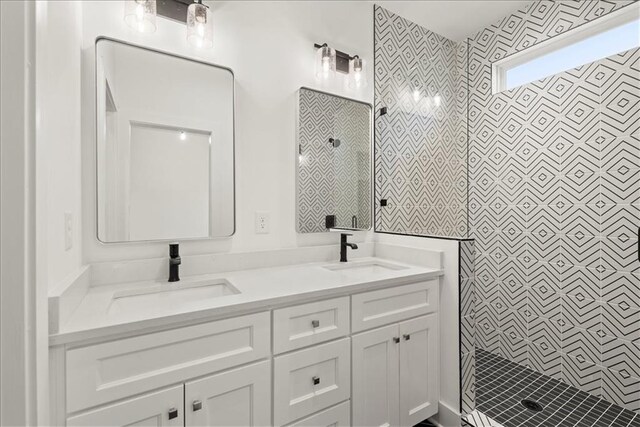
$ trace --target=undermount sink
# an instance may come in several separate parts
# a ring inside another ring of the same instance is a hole
[[[321,267],[328,270],[349,274],[351,272],[358,275],[363,274],[372,275],[407,269],[408,267],[377,261],[364,261],[360,262],[356,261],[357,262],[349,262],[337,264],[332,264]]]
[[[207,281],[162,283],[155,285],[142,288],[133,289],[116,292],[113,296],[110,310],[114,310],[118,311],[130,309],[137,309],[143,306],[151,306],[155,307],[166,306],[178,306],[181,304],[223,297],[240,293],[227,279],[217,279]]]

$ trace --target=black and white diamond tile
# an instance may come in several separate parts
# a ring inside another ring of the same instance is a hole
[[[480,324],[476,321],[477,311],[477,301],[475,277],[475,242],[471,240],[460,240],[459,244],[459,258],[460,314],[460,334],[461,338],[460,349],[460,357],[461,413],[467,414],[475,410],[475,353],[476,341],[479,336],[477,329]],[[499,317],[497,313],[493,315],[493,324],[497,327]],[[482,316],[489,316],[485,306],[481,308]]]
[[[602,371],[597,365],[583,358],[576,358],[566,353],[562,353],[562,372],[561,379],[565,382],[583,391],[596,395],[600,395],[601,385],[601,379]]]
[[[376,197],[386,199],[391,203],[386,208],[376,204],[376,230],[413,234],[423,234],[454,237],[466,237],[468,233],[466,208],[467,202],[467,141],[466,136],[467,98],[466,69],[467,43],[456,44],[376,5],[374,13],[375,27],[375,111],[387,106],[387,115],[376,118],[375,146],[376,150]],[[433,99],[437,94],[440,100],[437,106]],[[414,91],[419,91],[420,96],[414,100]],[[391,204],[403,207],[393,210]]]
[[[621,405],[637,412],[640,412],[640,379],[631,375],[629,371],[625,370],[620,371],[604,369],[601,374],[602,378],[601,382],[602,386],[602,397],[607,400],[613,402],[617,402]]]
[[[610,270],[604,270],[601,276],[601,296],[603,301],[612,304],[617,304],[623,306],[628,306],[640,308],[640,286],[637,284],[640,283],[640,275],[635,274],[622,271]]]
[[[640,263],[637,257],[637,228],[640,224],[640,49],[635,49],[495,95],[491,94],[491,62],[514,53],[625,6],[633,2],[601,1],[563,1],[541,0],[485,29],[469,39],[469,226],[476,243],[477,346],[528,364],[533,368],[629,409],[638,410],[638,367],[640,340]],[[517,312],[525,312],[525,335],[512,314]]]

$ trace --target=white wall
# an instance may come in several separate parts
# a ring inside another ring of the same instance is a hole
[[[47,292],[65,278],[78,270],[82,263],[81,230],[81,130],[80,121],[81,7],[79,2],[33,2],[35,9],[35,27],[30,34],[35,36],[35,106],[33,114],[35,123],[35,186],[25,187],[25,191],[35,190],[35,251],[35,292],[29,296],[35,301],[35,325],[30,328],[30,333],[35,333],[35,368],[30,373],[37,383],[37,398],[28,398],[26,402],[37,410],[37,419],[27,424],[32,425],[47,425],[49,392],[48,381],[48,307]],[[72,246],[68,251],[65,247],[65,211],[72,214]]]
[[[38,172],[44,178],[38,181],[38,192],[43,196],[41,201],[47,205],[37,207],[39,214],[46,215],[46,220],[41,223],[46,229],[40,228],[41,238],[40,243],[47,246],[47,279],[50,287],[54,286],[68,275],[77,270],[82,263],[81,226],[81,148],[80,125],[81,7],[79,2],[54,1],[50,2],[38,2],[38,11],[36,51],[37,61],[36,88],[37,139],[39,154]],[[65,211],[73,215],[73,248],[65,250]]]
[[[100,2],[84,1],[83,6],[83,135],[83,249],[85,262],[166,256],[167,250],[165,243],[148,244],[103,245],[97,242],[95,229],[94,110],[93,66],[95,38],[102,35],[185,56],[192,57],[232,68],[236,79],[236,234],[231,238],[212,241],[183,242],[183,254],[254,250],[336,243],[335,234],[298,235],[295,230],[295,132],[296,90],[302,86],[314,87],[368,102],[373,102],[372,67],[367,68],[369,86],[359,92],[347,91],[339,80],[328,87],[319,87],[314,80],[314,43],[326,42],[340,50],[359,55],[371,64],[373,60],[373,5],[368,2],[217,2],[213,3],[214,25],[214,49],[198,50],[187,45],[184,26],[159,17],[157,32],[149,35],[138,34],[127,28],[122,19],[123,2]],[[254,211],[270,211],[272,233],[263,235],[254,234]]]
[[[33,36],[35,25],[35,8],[32,2],[0,2],[0,251],[0,425],[38,425],[37,411],[42,395],[37,393],[41,371],[37,358],[36,329],[42,318],[38,316],[35,292],[33,260],[34,256],[34,162],[34,113],[35,81],[34,77],[35,55]]]

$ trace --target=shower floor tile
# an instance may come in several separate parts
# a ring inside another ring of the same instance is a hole
[[[476,349],[476,410],[483,416],[505,427],[640,427],[640,415],[610,403],[553,378],[541,374],[523,366],[481,349]],[[543,409],[538,412],[525,408],[521,402],[525,398],[541,404]],[[472,424],[472,417],[467,417],[467,422]]]

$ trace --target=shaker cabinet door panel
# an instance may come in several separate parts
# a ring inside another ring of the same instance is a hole
[[[232,370],[194,381],[188,382],[185,386],[185,398],[186,426],[269,426],[271,421],[271,373],[269,360],[256,364]]]
[[[398,338],[398,325],[392,325],[353,336],[352,385],[353,389],[352,402],[354,426],[397,426],[399,421],[399,370],[398,366],[399,344],[396,342]]]
[[[402,426],[412,426],[436,414],[438,410],[439,392],[439,357],[438,348],[439,336],[437,316],[435,314],[400,323],[400,422]]]

